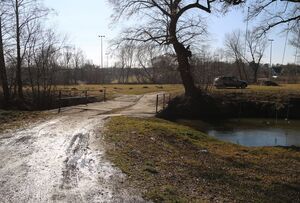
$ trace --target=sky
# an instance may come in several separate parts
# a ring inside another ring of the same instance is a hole
[[[54,10],[54,14],[49,17],[49,24],[53,27],[62,35],[67,35],[67,42],[80,48],[83,50],[87,58],[91,60],[96,64],[100,64],[101,52],[101,45],[99,35],[105,35],[103,42],[103,49],[104,65],[108,64],[112,66],[113,60],[110,55],[106,56],[105,54],[108,53],[109,40],[116,38],[120,30],[118,27],[123,25],[119,22],[118,26],[112,26],[110,17],[112,13],[112,8],[107,2],[107,0],[44,0],[44,5]],[[234,30],[241,29],[245,31],[246,25],[243,19],[244,15],[241,10],[237,10],[235,9],[224,16],[218,17],[213,15],[208,17],[208,30],[210,34],[210,43],[211,49],[222,48],[224,45],[224,38],[226,33],[230,33]],[[270,34],[269,32],[268,37],[274,39],[273,46],[272,63],[282,63],[283,53],[286,35],[275,29]],[[288,62],[294,62],[295,58],[295,49],[288,45],[285,56],[284,64]],[[263,63],[269,63],[270,59],[270,45],[266,51],[265,55],[263,59]],[[249,27],[253,26],[250,22]]]

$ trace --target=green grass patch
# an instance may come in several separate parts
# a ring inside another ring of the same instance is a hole
[[[108,157],[124,172],[128,175],[129,182],[135,187],[141,189],[145,198],[158,202],[199,202],[206,201],[211,202],[222,201],[265,202],[298,202],[300,197],[300,153],[298,149],[273,147],[255,148],[249,148],[219,141],[203,133],[188,127],[167,121],[153,118],[149,119],[116,117],[109,121],[105,135],[108,145]]]

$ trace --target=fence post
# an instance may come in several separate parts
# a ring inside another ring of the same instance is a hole
[[[104,93],[103,97],[104,103],[106,100],[106,89],[105,87],[103,93],[104,91],[103,95]]]
[[[156,113],[158,113],[158,105],[159,95],[157,95],[156,100]]]
[[[62,112],[61,111],[61,95],[62,97],[61,93],[61,89],[59,92],[59,106],[58,113]]]
[[[290,98],[288,98],[287,112],[287,115],[286,120],[290,119],[289,118],[290,104]]]
[[[85,94],[86,106],[88,103],[88,91],[86,89]]]
[[[165,101],[166,97],[165,99],[165,94],[163,94],[163,109],[165,109]]]
[[[276,106],[276,125],[278,122],[278,110]]]

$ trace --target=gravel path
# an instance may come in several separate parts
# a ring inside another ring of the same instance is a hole
[[[155,109],[154,103],[157,94],[149,94],[141,96],[123,96],[111,101],[73,107],[64,108],[61,113],[53,118],[35,123],[30,125],[25,129],[21,129],[11,132],[7,132],[0,135],[0,202],[145,202],[135,190],[125,186],[126,177],[122,172],[106,159],[103,139],[101,132],[106,121],[111,116],[117,115],[140,116],[153,116]]]

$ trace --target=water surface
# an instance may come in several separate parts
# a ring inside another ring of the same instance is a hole
[[[186,125],[190,126],[206,133],[209,135],[221,140],[242,145],[247,146],[300,146],[300,121],[293,121],[279,120],[279,121],[263,119],[242,119],[238,120],[228,120],[216,122],[212,123],[212,122],[195,121],[185,120],[180,120],[179,122]]]

